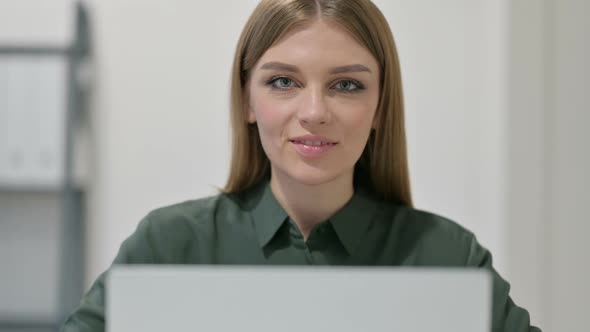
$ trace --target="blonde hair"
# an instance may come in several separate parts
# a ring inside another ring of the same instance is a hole
[[[248,123],[245,108],[245,87],[252,69],[265,52],[290,29],[297,25],[308,23],[319,17],[328,19],[339,24],[350,32],[352,36],[372,54],[380,65],[380,95],[375,117],[376,128],[372,131],[365,148],[355,167],[355,179],[364,179],[381,198],[408,206],[412,206],[407,157],[402,84],[398,56],[393,37],[386,19],[377,7],[370,0],[262,0],[251,15],[240,37],[234,59],[231,82],[231,104],[232,154],[230,173],[223,191],[227,193],[235,193],[243,191],[260,182],[269,173],[270,163],[262,147],[256,124]]]

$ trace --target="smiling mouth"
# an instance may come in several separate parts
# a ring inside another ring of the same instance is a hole
[[[293,145],[293,147],[297,154],[303,158],[308,159],[312,159],[321,158],[329,154],[335,147],[339,143],[335,142],[320,141],[306,140],[289,140]]]

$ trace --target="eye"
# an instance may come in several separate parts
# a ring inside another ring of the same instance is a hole
[[[267,85],[269,85],[274,89],[285,90],[289,89],[293,87],[294,81],[287,77],[278,76],[280,77],[274,77],[270,79],[267,83]]]
[[[353,80],[342,80],[335,84],[336,89],[341,90],[344,92],[357,92],[364,89],[364,86],[360,83]]]

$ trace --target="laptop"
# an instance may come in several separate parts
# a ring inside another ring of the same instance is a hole
[[[106,332],[140,331],[145,332],[180,331],[234,332],[358,332],[362,331],[379,332],[392,331],[415,332],[489,332],[491,328],[491,277],[486,270],[377,267],[310,267],[222,266],[206,265],[172,266],[153,265],[147,266],[114,266],[107,277]]]

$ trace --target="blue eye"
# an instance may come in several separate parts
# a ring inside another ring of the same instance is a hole
[[[343,80],[341,81],[340,81],[335,85],[338,90],[342,90],[344,92],[357,92],[364,89],[364,87],[359,83],[352,80]]]
[[[284,90],[291,88],[294,82],[292,79],[285,77],[275,77],[273,78],[266,83],[272,87],[270,88]]]
[[[270,86],[273,90],[289,90],[294,87],[295,87],[296,83],[293,79],[283,76],[275,76],[266,82],[266,85]],[[349,79],[345,79],[336,83],[333,88],[341,92],[346,93],[352,93],[359,92],[365,89],[362,83]]]

